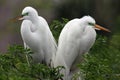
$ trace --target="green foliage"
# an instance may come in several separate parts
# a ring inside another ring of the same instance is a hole
[[[62,21],[54,20],[50,26],[50,28],[56,40],[57,41],[58,41],[59,35],[61,31],[65,25],[69,20],[65,18],[62,18]]]
[[[28,48],[27,50],[25,49],[21,46],[13,45],[15,46],[10,46],[7,53],[5,54],[0,55],[0,80],[56,80],[62,78],[63,75],[58,73],[60,72],[59,71],[62,69],[63,69],[63,67],[51,68],[46,66],[42,64],[34,64],[30,55],[31,53],[31,52]]]
[[[111,39],[106,38],[108,37],[100,36],[98,34],[96,41],[94,45],[90,50],[89,54],[85,54],[83,63],[79,64],[78,67],[80,68],[80,72],[79,74],[75,74],[75,76],[73,80],[77,80],[75,79],[80,76],[86,80],[120,80],[120,43],[119,45],[120,39],[119,34],[116,34],[112,35]],[[6,54],[4,54],[0,55],[0,80],[57,80],[62,78],[63,76],[63,75],[59,73],[62,68],[64,67],[50,68],[42,64],[33,64],[32,57],[29,55],[33,53],[28,49],[27,50],[25,49],[21,46],[13,45],[15,46],[10,46]],[[55,39],[58,40],[59,35],[61,31],[64,26],[68,21],[68,19],[64,19],[63,17],[62,21],[58,21],[58,20],[53,21],[50,27],[54,36],[55,36]]]
[[[85,54],[84,57],[84,61],[83,63],[79,65],[80,69],[80,70],[82,74],[85,79],[86,80],[120,80],[120,65],[119,67],[120,63],[120,50],[116,48],[117,44],[116,46],[114,45],[113,47],[112,43],[108,43],[108,42],[107,38],[99,36],[98,37],[96,41],[96,42],[92,48],[90,52],[90,54]]]

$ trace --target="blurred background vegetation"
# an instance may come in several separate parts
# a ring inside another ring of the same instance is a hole
[[[22,40],[20,34],[20,26],[21,22],[10,22],[9,20],[12,18],[18,16],[16,15],[20,15],[24,7],[29,6],[35,7],[39,14],[39,15],[43,17],[48,21],[48,22],[50,26],[54,19],[55,20],[61,20],[62,18],[66,18],[70,20],[74,18],[80,18],[85,15],[89,15],[93,17],[99,25],[103,26],[110,29],[112,31],[111,35],[110,33],[100,32],[102,31],[97,31],[98,35],[99,34],[105,35],[109,37],[113,43],[119,47],[120,45],[119,43],[120,39],[120,35],[119,37],[120,31],[120,0],[83,0],[33,0],[0,0],[0,37],[0,50],[1,52],[5,52],[7,49],[8,45],[13,44],[22,44]]]
[[[44,17],[48,22],[55,38],[57,40],[58,40],[59,34],[67,21],[72,19],[75,18],[80,18],[85,15],[89,15],[95,18],[97,24],[98,24],[107,28],[111,30],[111,33],[101,32],[103,31],[97,31],[98,35],[97,36],[96,42],[95,44],[90,51],[91,54],[84,55],[85,60],[82,64],[78,65],[80,68],[82,75],[85,79],[86,80],[120,80],[120,0],[0,0],[0,48],[0,52],[6,52],[7,49],[9,45],[16,44],[22,44],[22,38],[21,40],[20,30],[21,22],[18,21],[14,22],[10,22],[10,19],[17,16],[21,14],[23,8],[27,6],[31,6],[35,8],[38,12],[40,16]],[[19,80],[28,80],[32,79],[32,80],[36,79],[35,77],[25,73],[24,72],[20,73],[23,69],[28,70],[25,72],[31,73],[30,70],[34,70],[32,71],[35,72],[37,71],[32,68],[28,67],[27,62],[25,62],[20,58],[15,55],[14,56],[12,55],[16,53],[25,53],[25,52],[22,47],[19,50],[19,46],[17,47],[9,47],[9,48],[6,55],[1,55],[0,58],[1,61],[0,72],[5,72],[4,74],[0,76],[1,80],[5,78],[9,80],[16,80],[19,76]],[[16,70],[13,65],[13,64],[17,66],[20,70],[21,71]],[[48,68],[47,68],[50,72],[52,70]],[[23,78],[23,74],[27,74],[24,76]],[[47,76],[50,77],[49,73]],[[10,67],[8,69],[8,66],[12,66]],[[39,66],[39,64],[35,66]],[[13,53],[12,54],[8,54],[11,53]],[[46,67],[43,68],[46,69]],[[39,67],[38,70],[40,69],[41,70]],[[12,62],[11,64],[9,63]],[[12,72],[14,71],[15,73]],[[5,76],[7,75],[8,77]],[[53,75],[52,78],[54,77]]]

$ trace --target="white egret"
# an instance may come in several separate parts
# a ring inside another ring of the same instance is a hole
[[[21,35],[24,43],[24,47],[27,48],[29,48],[35,53],[31,54],[33,58],[34,61],[38,63],[39,61],[39,63],[43,63],[49,65],[50,65],[52,58],[56,52],[57,47],[56,42],[49,28],[48,24],[44,18],[38,15],[38,13],[34,8],[27,6],[29,7],[25,7],[22,12],[22,15],[17,17],[16,18],[16,19],[21,20],[23,20],[21,27]]]
[[[96,34],[95,29],[102,30],[109,32],[110,32],[109,30],[100,26],[95,23],[95,21],[92,17],[88,16],[84,16],[83,18],[79,19],[77,18],[72,20],[67,23],[61,32],[58,43],[58,48],[56,54],[55,60],[54,63],[54,67],[60,66],[64,66],[65,68],[65,70],[62,70],[61,73],[63,73],[65,77],[64,78],[63,80],[71,80],[72,77],[75,72],[76,74],[78,70],[77,65],[78,64],[82,61],[82,55],[85,53],[87,53],[94,43],[96,39]]]

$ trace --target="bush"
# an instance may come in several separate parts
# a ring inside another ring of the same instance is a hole
[[[89,54],[85,54],[84,57],[84,62],[78,65],[78,66],[80,69],[80,74],[76,74],[74,78],[74,80],[76,80],[76,77],[82,76],[85,80],[120,80],[120,46],[119,41],[120,43],[120,39],[119,35],[113,35],[111,40],[110,41],[107,37],[101,36],[98,35],[96,41],[94,45],[90,50]],[[64,68],[60,66],[56,68],[51,68],[46,66],[42,64],[34,64],[30,55],[32,53],[29,49],[25,49],[21,46],[17,45],[14,45],[9,47],[7,52],[4,54],[0,55],[0,80],[56,80],[60,79],[65,75],[63,75],[59,73],[61,69],[63,69]],[[50,28],[54,35],[56,40],[58,40],[59,35],[61,31],[64,26],[68,21],[68,19],[64,19],[63,17],[62,21],[56,21],[58,20],[53,21],[50,27]]]
[[[1,75],[0,76],[0,80],[57,80],[61,78],[62,78],[63,75],[61,74],[59,74],[59,72],[63,67],[51,68],[46,66],[42,64],[34,64],[30,55],[31,53],[31,52],[28,48],[27,50],[22,47],[23,46],[13,45],[15,46],[10,46],[7,53],[0,55],[0,71]]]
[[[90,51],[90,53],[89,54],[85,54],[84,57],[84,61],[83,63],[79,65],[80,69],[80,70],[82,74],[85,79],[86,80],[120,80],[120,53],[119,55],[120,51],[119,49],[116,49],[118,48],[114,45],[113,47],[112,43],[108,43],[108,41],[106,37],[104,37],[98,36],[98,37],[95,44],[94,45]]]

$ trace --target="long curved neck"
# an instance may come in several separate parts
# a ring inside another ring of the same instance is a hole
[[[85,43],[89,42],[89,46],[92,46],[94,44],[96,37],[96,31],[94,30],[95,29],[90,26],[86,26],[85,32],[83,33],[85,33],[84,36],[84,37],[87,42]]]
[[[23,39],[27,37],[26,36],[30,38],[32,34],[30,29],[30,25],[31,27],[32,25],[31,21],[27,20],[23,20],[21,27],[21,34],[23,38]]]
[[[91,27],[93,26],[86,26],[85,31],[86,35],[89,36],[88,39],[91,35],[91,37],[96,37],[96,32],[94,28]]]
[[[38,28],[38,26],[37,26],[39,22],[39,16],[37,15],[31,15],[30,20],[32,23],[32,25],[30,27],[31,32],[35,32]]]
[[[33,24],[34,24],[39,21],[39,16],[37,15],[32,15],[30,19]]]

